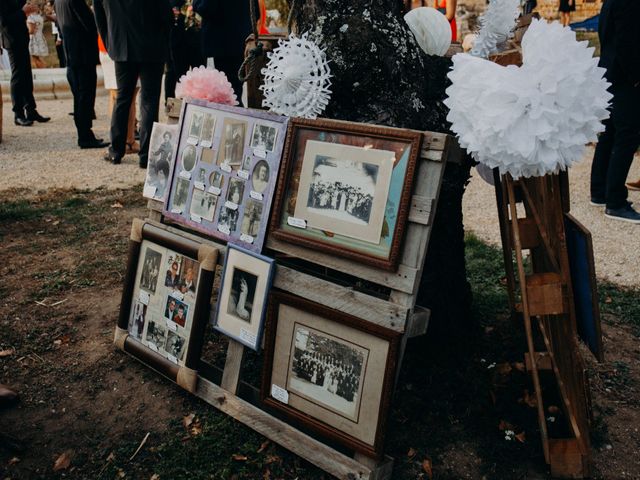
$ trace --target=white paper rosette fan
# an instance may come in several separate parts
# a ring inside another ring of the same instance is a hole
[[[419,7],[408,12],[403,18],[416,39],[417,43],[426,54],[431,55],[444,56],[450,47],[452,34],[449,22],[444,15],[434,8],[428,7]]]
[[[522,44],[523,65],[503,67],[489,61],[466,54],[458,54],[453,57],[453,69],[449,74],[452,84],[447,90],[448,98],[444,101],[450,110],[448,118],[463,147],[472,154],[476,160],[492,168],[499,167],[501,174],[510,173],[514,178],[546,175],[566,168],[583,158],[586,144],[596,140],[597,136],[604,128],[601,122],[609,116],[607,108],[611,95],[607,90],[609,83],[603,78],[604,69],[598,67],[591,48],[584,42],[577,42],[573,31],[558,24],[534,20],[524,37]]]
[[[516,25],[517,19],[520,13],[520,0],[491,0],[484,15],[480,19],[480,23],[481,27],[471,52],[472,55],[485,58],[498,51],[498,45],[507,41]]]
[[[330,98],[330,72],[325,52],[314,43],[308,39],[306,33],[299,37],[291,34],[288,39],[279,41],[279,46],[268,54],[269,62],[262,72],[264,76],[264,84],[260,87],[264,94],[263,106],[268,107],[270,111],[281,114],[314,119],[325,110]]]

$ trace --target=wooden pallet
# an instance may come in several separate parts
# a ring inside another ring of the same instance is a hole
[[[509,303],[514,320],[523,323],[527,339],[526,366],[531,375],[536,394],[538,417],[544,454],[553,476],[563,478],[583,478],[589,475],[591,459],[589,425],[591,416],[590,397],[584,364],[578,346],[575,310],[573,300],[569,261],[564,229],[564,215],[569,206],[567,173],[514,181],[509,174],[501,177],[496,173],[496,191],[509,295]],[[572,437],[558,439],[549,437],[545,408],[545,400],[540,380],[540,370],[548,370],[555,379]],[[537,351],[535,344],[536,336],[542,339],[546,351]],[[529,266],[525,266],[523,250],[530,250]]]
[[[417,166],[410,215],[398,272],[387,272],[282,242],[269,240],[266,247],[277,260],[278,264],[274,280],[274,287],[394,330],[403,334],[396,377],[399,371],[407,339],[426,333],[430,311],[416,305],[416,295],[421,277],[446,161],[460,161],[461,150],[453,138],[443,134],[425,132],[421,154]],[[346,480],[384,480],[392,478],[393,460],[388,457],[378,461],[358,453],[340,451],[305,433],[261,408],[258,390],[242,381],[241,374],[245,351],[244,345],[229,339],[224,368],[220,370],[204,363],[201,367],[196,395],[213,406],[335,477]],[[194,238],[198,237],[170,224],[162,215],[161,202],[149,201],[149,221],[165,224],[166,228]],[[361,286],[363,282],[376,288],[375,295]],[[224,263],[225,255],[223,247],[217,261],[221,267]],[[170,112],[177,112],[173,101]]]

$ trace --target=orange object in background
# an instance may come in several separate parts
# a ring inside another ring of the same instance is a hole
[[[99,51],[103,53],[107,53],[106,47],[105,46],[99,34],[98,37],[98,45]]]
[[[267,21],[265,0],[259,0],[260,20],[259,19],[258,31],[259,35],[267,35],[270,33],[266,25]]]

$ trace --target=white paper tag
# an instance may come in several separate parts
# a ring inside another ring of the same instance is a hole
[[[205,148],[210,148],[212,146],[212,142],[208,140],[205,140],[201,142],[200,145]]]
[[[228,226],[224,225],[218,225],[218,227],[217,227],[220,232],[226,234],[226,235],[230,235],[230,230]]]
[[[229,164],[225,163],[224,162],[221,166],[220,164],[220,169],[228,173],[232,172],[232,168]]]
[[[172,362],[177,364],[178,362],[177,358],[172,355],[168,353],[167,354],[167,359]]]
[[[150,301],[150,295],[148,292],[141,290],[140,289],[139,295],[139,299],[140,303],[141,303],[148,306],[148,305]]]
[[[202,182],[194,182],[194,188],[199,190],[203,190],[204,192],[205,188],[206,188],[204,183]]]
[[[184,179],[189,180],[191,179],[191,173],[185,170],[183,170],[179,173],[179,177]]]
[[[211,186],[207,191],[212,194],[217,196],[220,195],[221,191],[221,189],[217,187]]]
[[[154,198],[157,190],[157,187],[152,185],[145,185],[144,189],[143,190],[143,197],[148,198]]]
[[[170,295],[175,298],[181,301],[183,301],[184,297],[184,294],[181,292],[177,290],[173,290]]]
[[[287,220],[288,225],[298,228],[306,229],[307,228],[307,224],[306,220],[293,217],[289,216]]]
[[[168,329],[174,332],[178,331],[177,330],[177,324],[174,322],[170,320],[166,320],[166,325]]]
[[[153,343],[149,342],[148,344],[148,348],[156,352],[158,352],[158,350],[157,346]]]
[[[181,214],[182,213],[182,209],[180,208],[173,208],[171,211],[171,213],[177,214]]]
[[[263,194],[255,191],[250,191],[250,197],[256,200],[261,201],[264,199]]]
[[[238,209],[238,205],[235,203],[230,201],[226,201],[225,203],[225,207],[232,210],[236,210]]]
[[[254,334],[243,328],[240,328],[240,331],[239,338],[243,341],[255,347],[257,342],[257,338]]]
[[[199,140],[198,137],[188,137],[186,143],[192,145],[197,145]]]
[[[249,172],[244,170],[239,170],[237,173],[238,177],[242,178],[246,180],[250,179],[249,178]]]
[[[278,386],[274,384],[272,384],[271,389],[271,396],[275,399],[285,404],[288,404],[289,400],[289,395],[287,390]]]
[[[266,150],[262,147],[256,147],[258,148],[254,148],[253,151],[254,156],[264,159],[266,159],[267,154]]]
[[[202,217],[201,217],[197,215],[191,214],[190,216],[191,220],[197,223],[202,223]]]
[[[254,242],[254,237],[246,234],[241,234],[240,239],[242,241],[246,243],[253,244]]]

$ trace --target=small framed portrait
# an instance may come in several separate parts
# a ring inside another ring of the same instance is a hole
[[[231,178],[229,182],[229,186],[227,194],[227,201],[228,201],[239,206],[242,202],[244,193],[245,181],[241,179],[235,178]]]
[[[174,161],[174,154],[178,140],[178,125],[168,125],[155,122],[152,131],[150,141],[147,172],[143,192],[143,197],[155,200],[164,201],[166,195],[170,172]]]
[[[263,203],[250,199],[245,206],[241,229],[241,233],[254,238],[258,235],[260,228],[263,209]]]
[[[189,180],[182,178],[178,178],[176,183],[175,192],[173,198],[172,207],[172,211],[179,213],[184,212],[186,207],[189,199],[189,192],[190,184]]]
[[[204,113],[200,111],[196,111],[192,113],[191,120],[189,128],[189,138],[195,139],[196,143],[199,141],[203,130]]]
[[[159,225],[134,219],[129,250],[130,254],[115,339],[117,346],[163,373],[190,391],[194,391],[197,377],[194,373],[198,367],[203,335],[209,318],[209,305],[218,250],[213,244],[194,240],[172,232]]]
[[[265,362],[262,395],[266,404],[301,422],[309,428],[330,439],[369,456],[380,458],[383,452],[384,433],[391,397],[399,342],[401,334],[307,300],[286,293],[273,291],[270,296],[265,337]]]
[[[204,163],[209,164],[213,164],[215,159],[215,151],[209,148],[203,148],[201,151],[201,162]]]
[[[203,168],[199,168],[198,171],[198,175],[196,179],[197,182],[203,184],[203,185],[206,184],[206,180],[207,174],[206,170]]]
[[[200,145],[204,147],[211,147],[213,143],[216,121],[216,115],[209,113],[205,113],[200,138]]]
[[[229,235],[235,232],[237,228],[239,209],[233,209],[223,206],[220,211],[218,223],[218,228],[222,231],[228,232],[227,235]]]
[[[194,168],[196,164],[197,156],[197,151],[195,146],[191,145],[186,145],[182,153],[181,160],[181,165],[182,169],[190,173]]]
[[[224,187],[224,175],[219,171],[215,171],[210,174],[209,182],[210,180],[210,186],[220,190]]]
[[[252,161],[252,156],[250,155],[245,155],[245,156],[240,169],[244,171],[250,171],[250,169]]]
[[[195,189],[193,193],[190,208],[190,213],[192,218],[196,217],[211,222],[213,221],[217,204],[218,197],[210,192]]]
[[[253,130],[251,145],[252,149],[260,149],[266,152],[273,152],[275,148],[277,135],[277,130],[275,127],[259,123],[256,123]]]
[[[270,174],[270,170],[268,162],[261,160],[257,162],[254,168],[251,179],[252,185],[252,190],[261,194],[264,192],[269,184]]]
[[[222,132],[222,136],[218,156],[218,164],[239,167],[244,159],[245,141],[247,126],[247,122],[243,120],[238,120],[230,118],[225,118],[223,123]]]
[[[229,243],[220,289],[217,314],[214,327],[221,332],[254,350],[260,350],[263,325],[267,302],[268,294],[272,282],[274,267],[274,260],[254,253]]]

